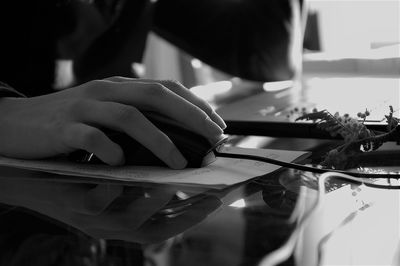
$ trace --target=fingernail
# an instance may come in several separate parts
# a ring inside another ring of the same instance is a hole
[[[222,129],[226,129],[227,126],[223,119],[214,111],[213,111],[210,116],[212,120],[218,124]]]
[[[183,156],[177,149],[173,149],[170,155],[172,163],[170,166],[171,168],[176,169],[182,169],[186,167],[187,163],[187,161]]]
[[[217,124],[213,121],[212,121],[210,117],[207,117],[205,120],[205,127],[210,137],[214,137],[215,136],[220,135],[224,132],[223,131],[218,124]]]

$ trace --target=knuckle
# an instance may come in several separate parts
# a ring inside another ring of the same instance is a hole
[[[206,111],[201,108],[197,106],[189,106],[191,107],[187,109],[187,113],[194,119],[192,120],[202,120],[200,121],[207,119],[209,116]]]
[[[83,99],[75,99],[71,101],[70,100],[68,107],[69,112],[73,114],[79,114],[84,112],[88,105],[88,104],[87,100]]]
[[[172,87],[179,88],[184,87],[179,81],[171,79],[166,79],[168,80],[162,80],[162,84],[164,84],[164,86],[168,87]]]
[[[101,141],[102,137],[101,132],[93,128],[89,129],[87,129],[79,133],[78,137],[82,147],[87,147],[85,148],[91,149],[97,145]]]
[[[114,116],[114,119],[118,122],[123,124],[124,123],[138,120],[140,114],[138,110],[134,107],[130,106],[122,106],[116,109]]]
[[[91,97],[97,96],[102,94],[106,92],[105,91],[106,85],[108,81],[104,80],[93,80],[84,84],[84,89],[82,90],[84,95],[84,96]]]
[[[199,108],[203,110],[207,115],[211,115],[214,111],[214,109],[203,99],[199,98],[198,101]]]
[[[145,85],[145,90],[146,96],[151,97],[157,98],[162,97],[166,94],[166,89],[162,84],[158,83],[149,83]]]

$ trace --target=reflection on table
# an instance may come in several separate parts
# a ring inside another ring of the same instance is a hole
[[[255,265],[367,265],[399,265],[399,197],[398,190],[372,188],[353,181],[331,177],[323,184],[327,192],[319,195],[318,175],[283,168],[275,172],[226,189],[210,189],[199,192],[189,187],[84,179],[72,176],[65,176],[1,167],[0,200],[2,205],[0,216],[0,265],[202,265],[212,266]],[[387,180],[376,182],[388,185]],[[391,185],[397,185],[393,179]]]

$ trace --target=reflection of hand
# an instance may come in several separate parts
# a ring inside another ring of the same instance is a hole
[[[112,165],[122,164],[124,160],[123,150],[108,138],[100,129],[108,128],[124,132],[136,139],[172,168],[182,168],[186,165],[186,161],[169,138],[154,126],[141,112],[148,111],[160,114],[176,120],[184,126],[212,140],[218,139],[221,135],[225,126],[223,121],[204,100],[197,97],[179,83],[168,81],[159,81],[114,77],[109,79],[92,81],[81,85],[55,93],[33,98],[1,98],[0,103],[1,123],[0,134],[1,138],[0,149],[2,155],[21,158],[42,158],[71,152],[78,149],[82,149],[93,153],[103,161]]]
[[[199,222],[221,205],[220,201],[213,197],[207,197],[194,204],[175,218],[160,217],[156,219],[150,218],[167,204],[177,191],[167,188],[154,188],[124,187],[120,185],[112,184],[87,185],[83,184],[55,183],[49,181],[33,180],[17,180],[2,178],[0,182],[0,200],[7,204],[25,207],[55,219],[80,230],[93,237],[99,238],[146,243],[164,240],[177,234]]]
[[[194,203],[184,211],[184,213],[174,217],[160,217],[157,219],[150,219],[148,220],[134,232],[134,238],[137,242],[144,243],[155,243],[163,241],[172,237],[199,223],[207,217],[211,213],[219,208],[222,203],[217,197],[209,195]],[[122,230],[116,234],[116,232],[105,238],[116,239],[120,239],[129,241],[129,234]]]

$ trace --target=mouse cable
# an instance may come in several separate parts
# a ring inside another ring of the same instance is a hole
[[[239,154],[223,152],[216,150],[214,152],[216,157],[230,158],[239,159],[244,159],[263,162],[272,164],[288,168],[309,172],[316,173],[325,173],[329,172],[338,174],[356,177],[352,181],[359,183],[364,183],[364,184],[372,187],[390,189],[400,189],[400,185],[387,185],[375,184],[360,178],[386,179],[390,179],[392,178],[396,179],[400,179],[400,174],[381,173],[383,174],[373,173],[353,172],[341,170],[333,169],[321,168],[294,163],[286,162],[266,157],[252,155],[246,154]]]

